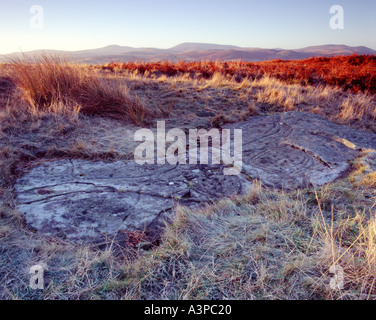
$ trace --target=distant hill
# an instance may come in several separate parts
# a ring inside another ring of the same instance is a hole
[[[179,53],[186,52],[196,51],[217,50],[241,49],[240,48],[240,47],[228,45],[223,45],[204,43],[182,43],[170,49],[170,51],[181,52]]]
[[[299,49],[294,51],[299,52],[311,53],[313,52],[317,54],[321,54],[328,55],[326,54],[339,55],[344,55],[357,53],[358,54],[375,54],[375,50],[373,50],[367,47],[363,46],[352,47],[344,45],[322,45],[320,46],[312,46],[301,49]]]
[[[362,46],[354,47],[343,45],[330,45],[313,46],[292,50],[280,49],[244,48],[235,46],[205,43],[183,43],[169,49],[147,48],[135,48],[127,46],[123,46],[113,45],[95,49],[75,51],[38,50],[24,53],[27,56],[44,53],[48,53],[61,55],[75,62],[93,64],[104,64],[112,61],[117,62],[126,62],[139,60],[146,61],[169,60],[186,60],[190,61],[199,60],[213,60],[232,61],[241,60],[253,62],[279,59],[288,60],[296,60],[305,59],[314,56],[332,56],[358,54],[376,54],[375,50]],[[16,57],[22,57],[22,53],[15,53],[6,55],[0,55],[0,62],[6,62],[9,58]]]

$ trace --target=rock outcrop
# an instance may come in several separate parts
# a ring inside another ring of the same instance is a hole
[[[109,163],[67,159],[44,163],[34,168],[17,182],[15,186],[19,204],[19,210],[25,214],[28,225],[46,236],[56,236],[77,242],[86,242],[101,241],[105,235],[115,237],[119,231],[147,230],[156,233],[160,231],[164,221],[173,213],[173,207],[178,203],[193,207],[221,198],[248,192],[252,179],[259,179],[266,185],[277,188],[297,188],[312,185],[322,185],[341,177],[349,168],[349,161],[359,156],[362,149],[376,149],[376,135],[334,124],[317,115],[295,112],[262,117],[254,117],[245,122],[228,125],[223,128],[243,130],[243,172],[237,176],[223,176],[223,165],[149,165],[141,166],[131,161],[120,161]]]
[[[243,173],[253,178],[257,178],[270,187],[290,189],[312,185],[323,185],[336,179],[346,172],[350,166],[349,161],[359,156],[361,150],[370,149],[376,149],[376,135],[335,124],[315,114],[299,112],[288,112],[264,117],[254,117],[244,122],[228,125],[223,128],[243,129]]]
[[[62,238],[79,242],[103,240],[104,235],[114,236],[121,230],[147,230],[153,233],[159,232],[164,220],[168,219],[174,205],[180,204],[192,207],[234,194],[245,193],[251,183],[241,176],[223,176],[221,166],[194,166],[148,165],[140,166],[133,162],[127,162],[119,161],[111,163],[85,161],[81,160],[60,160],[53,162],[48,162],[33,169],[17,182],[16,188],[21,211],[25,214],[28,225],[48,236],[56,235]]]

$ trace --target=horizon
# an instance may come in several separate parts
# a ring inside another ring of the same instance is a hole
[[[319,45],[311,45],[303,47],[297,48],[272,48],[250,47],[244,47],[236,46],[231,44],[215,43],[193,42],[182,42],[184,43],[179,43],[170,47],[166,48],[150,47],[152,46],[135,47],[124,45],[114,44],[110,44],[103,46],[94,48],[90,48],[75,50],[64,50],[44,48],[37,49],[29,51],[21,52],[11,52],[3,54],[1,52],[0,55],[5,55],[3,56],[21,53],[31,53],[37,51],[52,51],[71,52],[73,53],[81,51],[86,51],[95,50],[113,47],[120,47],[136,49],[149,49],[166,50],[170,50],[180,45],[188,44],[207,45],[229,46],[233,46],[242,49],[249,49],[272,50],[291,50],[291,51],[313,47],[337,46],[343,46],[356,48],[357,47],[365,47],[370,49],[375,50],[375,49],[365,46],[353,46],[346,44],[339,44],[327,43]],[[126,53],[126,51],[123,52]]]
[[[101,48],[113,45],[126,46],[137,48],[152,48],[169,49],[182,43],[204,43],[239,46],[243,48],[284,49],[288,50],[328,44],[354,46],[363,46],[376,50],[376,0],[369,0],[356,3],[349,0],[335,1],[320,0],[314,3],[291,0],[283,2],[272,0],[266,2],[237,0],[229,4],[224,1],[207,1],[203,3],[196,0],[188,2],[184,1],[178,3],[168,0],[155,2],[148,0],[135,3],[128,1],[120,3],[110,0],[105,3],[101,1],[86,1],[78,3],[69,0],[64,3],[52,3],[45,0],[37,2],[26,0],[18,0],[11,3],[2,4],[0,15],[0,31],[2,35],[2,44],[0,54],[45,50],[77,51]],[[330,13],[330,8],[335,5],[341,6],[344,11],[344,24],[342,28],[332,29],[330,23],[335,13]]]

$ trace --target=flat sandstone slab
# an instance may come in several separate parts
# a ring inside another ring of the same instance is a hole
[[[243,129],[243,173],[252,178],[260,179],[265,185],[275,188],[291,189],[313,185],[319,186],[329,183],[343,175],[350,167],[349,161],[359,156],[362,150],[376,149],[376,135],[335,124],[318,115],[300,112],[289,112],[263,117],[254,117],[244,122],[223,126],[228,129]]]
[[[80,243],[102,241],[105,235],[115,237],[119,231],[147,230],[152,233],[159,233],[164,221],[169,218],[176,202],[192,207],[235,194],[243,194],[248,192],[252,179],[259,179],[269,186],[279,188],[297,188],[309,185],[322,185],[332,181],[344,174],[349,167],[349,161],[359,156],[362,149],[376,149],[376,135],[355,130],[347,127],[334,124],[317,115],[294,112],[262,117],[255,117],[243,122],[225,126],[226,129],[243,129],[243,172],[238,176],[223,176],[223,166],[203,165],[162,165],[152,165],[140,166],[133,162],[118,161],[113,163],[95,162],[80,160],[60,160],[43,164],[33,169],[18,181],[15,186],[19,204],[19,210],[25,214],[28,225],[46,236],[55,236]]]
[[[153,234],[160,232],[163,223],[172,212],[172,208],[178,203],[192,207],[224,197],[247,192],[251,183],[242,176],[223,176],[223,166],[198,166],[183,165],[179,166],[163,165],[148,165],[140,166],[133,162],[126,162],[120,161],[109,163],[67,159],[46,163],[33,169],[16,183],[16,188],[20,211],[25,214],[28,225],[47,236],[56,236],[77,242],[94,241],[100,241],[104,239],[104,234],[114,238],[121,230],[133,231],[138,230],[146,230]]]

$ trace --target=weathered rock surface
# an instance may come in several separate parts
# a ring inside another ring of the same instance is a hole
[[[223,168],[219,166],[173,166],[169,165],[159,166],[140,166],[133,162],[127,162],[118,161],[113,163],[95,162],[79,160],[58,160],[35,168],[17,182],[16,187],[21,212],[25,214],[28,225],[48,236],[54,235],[79,242],[101,240],[105,234],[112,236],[116,235],[119,230],[148,230],[156,233],[171,211],[172,207],[178,203],[189,206],[193,206],[231,195],[245,192],[251,183],[241,177],[227,177],[222,174]]]
[[[334,124],[317,115],[294,112],[262,117],[254,117],[245,122],[224,126],[226,128],[243,130],[243,171],[240,176],[223,176],[223,166],[198,165],[162,166],[154,165],[140,166],[132,162],[117,161],[113,163],[95,162],[79,160],[63,160],[48,162],[33,169],[16,183],[15,187],[21,212],[25,214],[28,225],[47,236],[57,236],[78,242],[95,241],[103,240],[103,235],[107,234],[113,238],[120,230],[146,230],[158,232],[164,220],[171,214],[173,206],[178,202],[184,205],[193,206],[231,195],[245,193],[251,184],[249,178],[258,178],[265,184],[272,187],[295,188],[310,185],[322,185],[332,181],[344,174],[349,167],[348,161],[357,157],[363,149],[376,149],[376,135],[355,130],[347,127]]]
[[[243,130],[243,173],[252,178],[259,178],[266,186],[289,189],[313,185],[323,185],[336,179],[346,172],[350,166],[349,161],[359,156],[362,149],[376,149],[376,135],[332,123],[317,115],[300,112],[289,112],[265,117],[255,117],[243,122],[225,126],[224,128]]]

